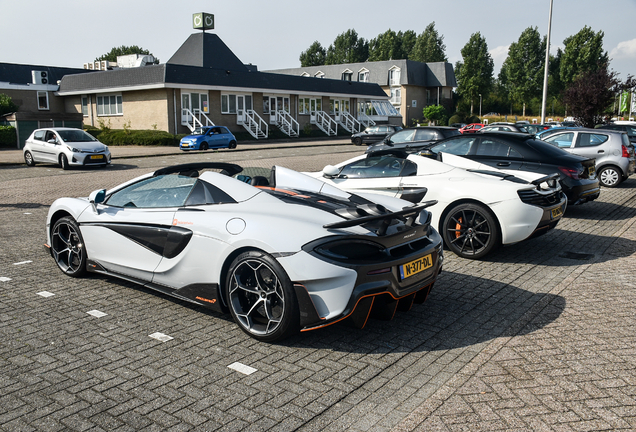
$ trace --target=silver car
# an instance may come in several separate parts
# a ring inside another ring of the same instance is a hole
[[[540,139],[574,154],[595,159],[597,176],[601,185],[607,187],[615,187],[635,172],[635,159],[634,148],[631,144],[626,133],[617,131],[573,127],[567,128],[549,129],[540,134]]]
[[[45,128],[35,130],[26,141],[23,151],[25,161],[28,166],[33,166],[37,163],[52,163],[59,164],[62,169],[66,170],[73,166],[105,166],[111,163],[111,155],[108,147],[83,130],[74,128]]]

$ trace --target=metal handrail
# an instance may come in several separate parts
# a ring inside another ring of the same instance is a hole
[[[287,112],[283,110],[278,110],[276,113],[276,121],[279,126],[287,135],[299,137],[299,123]]]

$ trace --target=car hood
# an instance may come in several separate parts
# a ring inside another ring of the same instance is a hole
[[[107,150],[109,148],[101,142],[87,142],[83,141],[81,142],[64,142],[65,145],[72,148],[78,149],[82,151],[89,152],[99,152]]]

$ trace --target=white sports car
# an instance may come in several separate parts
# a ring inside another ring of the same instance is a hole
[[[444,163],[398,150],[384,150],[359,156],[335,166],[326,166],[322,172],[308,174],[338,188],[355,193],[374,192],[402,198],[416,203],[425,198],[434,200],[438,203],[429,208],[433,216],[432,224],[441,234],[446,245],[455,253],[463,258],[480,259],[501,244],[512,244],[546,232],[555,227],[565,211],[567,202],[558,182],[558,175],[548,176],[532,173],[516,171],[514,175],[494,169],[458,156],[442,154]]]
[[[59,268],[67,275],[77,277],[89,271],[116,276],[219,311],[229,311],[241,329],[258,340],[276,341],[294,332],[320,328],[348,318],[357,326],[363,327],[371,311],[391,319],[396,310],[408,310],[411,305],[425,300],[442,267],[443,258],[441,237],[430,224],[431,216],[425,208],[435,201],[415,205],[406,201],[379,195],[364,197],[347,193],[308,176],[282,167],[274,167],[262,176],[250,175],[238,165],[221,163],[193,163],[165,168],[134,179],[111,190],[96,190],[87,198],[59,198],[49,209],[46,230],[48,247]]]

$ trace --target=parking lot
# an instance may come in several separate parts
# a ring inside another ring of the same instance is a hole
[[[426,302],[388,321],[371,320],[362,331],[340,324],[298,335],[279,344],[258,343],[239,330],[228,315],[220,315],[127,282],[96,275],[77,280],[64,276],[44,250],[46,213],[50,204],[61,196],[87,196],[92,190],[115,185],[162,166],[193,161],[212,160],[267,167],[276,164],[302,171],[316,171],[361,153],[365,149],[336,141],[314,145],[261,147],[254,146],[214,152],[140,157],[133,151],[115,159],[111,168],[63,171],[53,165],[30,168],[18,165],[0,166],[0,396],[0,431],[245,431],[373,431],[538,430],[571,431],[636,429],[636,300],[633,270],[636,265],[636,180],[634,176],[615,189],[603,189],[598,200],[568,209],[556,229],[541,237],[501,249],[483,261],[464,260],[447,252],[443,271]],[[256,369],[249,375],[227,366],[236,365]],[[150,336],[159,333],[171,338],[165,342]]]

